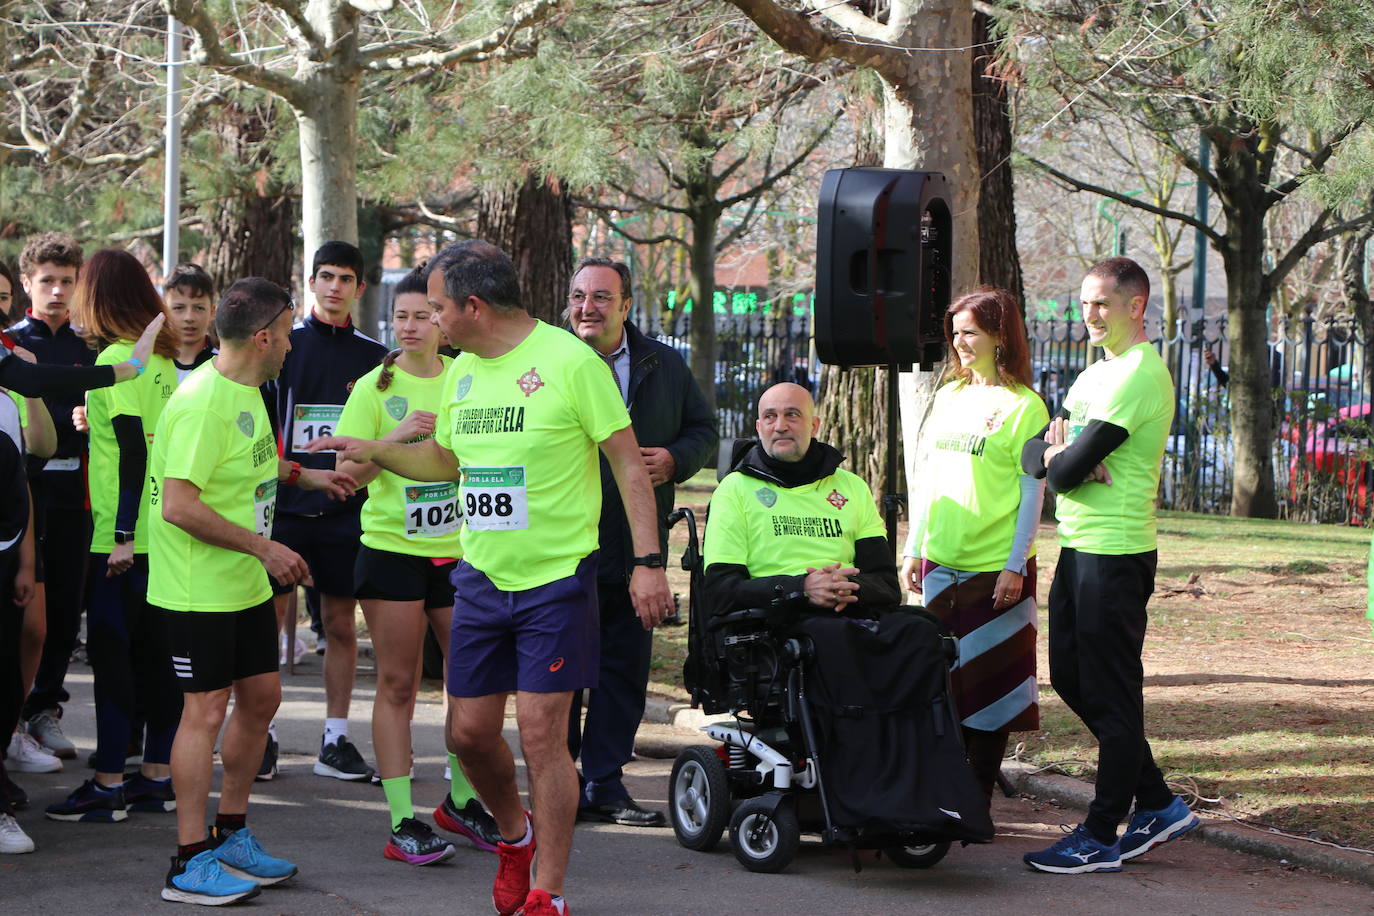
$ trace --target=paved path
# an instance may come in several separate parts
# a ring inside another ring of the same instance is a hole
[[[993,811],[1000,830],[993,845],[954,850],[931,871],[906,871],[869,857],[861,874],[853,873],[848,855],[808,843],[783,875],[755,875],[740,868],[724,843],[712,854],[695,853],[678,846],[671,831],[581,825],[575,837],[567,894],[576,915],[627,914],[641,916],[758,914],[971,914],[1214,914],[1224,916],[1269,912],[1339,914],[1374,913],[1371,888],[1184,839],[1153,852],[1118,874],[1063,877],[1030,873],[1019,856],[1058,837],[1060,822],[1077,822],[1078,816],[1049,804],[999,798]],[[297,861],[302,873],[288,886],[269,890],[236,912],[267,914],[396,914],[400,916],[488,914],[495,858],[467,847],[443,866],[416,869],[382,858],[388,820],[381,789],[317,777],[310,773],[321,727],[322,696],[318,658],[312,655],[287,682],[280,723],[284,752],[280,779],[257,787],[249,819],[269,850]],[[83,760],[94,739],[89,668],[75,667],[66,730],[81,748],[81,758],[59,774],[18,776],[32,798],[19,820],[40,847],[32,856],[0,856],[0,913],[69,915],[178,912],[156,896],[175,843],[173,815],[134,814],[121,825],[64,824],[43,819],[42,808],[91,775]],[[443,797],[442,709],[436,693],[428,693],[416,707],[417,809],[426,812]],[[664,807],[670,760],[642,760],[631,764],[628,782],[642,804]],[[360,677],[352,715],[353,737],[369,758],[370,678]]]

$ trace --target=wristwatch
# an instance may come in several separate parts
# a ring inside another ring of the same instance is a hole
[[[118,545],[133,543],[135,539],[135,532],[131,530],[126,531],[116,529],[114,532],[114,542]]]
[[[289,461],[290,471],[288,475],[283,481],[284,485],[295,485],[301,475],[302,467],[300,463],[296,461]]]
[[[666,567],[664,555],[660,553],[653,553],[645,555],[633,557],[632,566],[641,566],[661,569]]]

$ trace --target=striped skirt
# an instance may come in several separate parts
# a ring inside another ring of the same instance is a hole
[[[1035,558],[1028,559],[1021,600],[1015,606],[999,611],[993,609],[993,591],[999,572],[966,572],[922,560],[922,588],[926,606],[959,641],[959,657],[950,677],[963,726],[983,731],[1025,731],[1039,728],[1038,689],[1036,677],[1036,643]]]

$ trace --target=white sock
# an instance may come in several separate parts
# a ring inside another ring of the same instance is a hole
[[[324,743],[326,745],[334,744],[341,738],[347,738],[348,734],[348,720],[345,718],[326,718],[325,722]]]
[[[278,739],[275,720],[269,723],[268,732],[268,736],[274,741]]]
[[[551,895],[551,903],[559,914],[565,913],[565,904],[564,897],[560,895]]]
[[[516,842],[506,844],[515,847],[522,847],[528,845],[533,840],[532,825],[526,814],[526,829],[522,839]]]

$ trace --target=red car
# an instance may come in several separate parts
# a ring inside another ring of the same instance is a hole
[[[1296,501],[1301,483],[1321,487],[1324,483],[1343,492],[1346,512],[1342,513],[1351,523],[1362,523],[1368,510],[1371,464],[1371,424],[1374,420],[1374,404],[1364,403],[1341,408],[1330,418],[1313,422],[1301,449],[1290,461],[1290,495]],[[1311,496],[1320,495],[1314,488]]]

